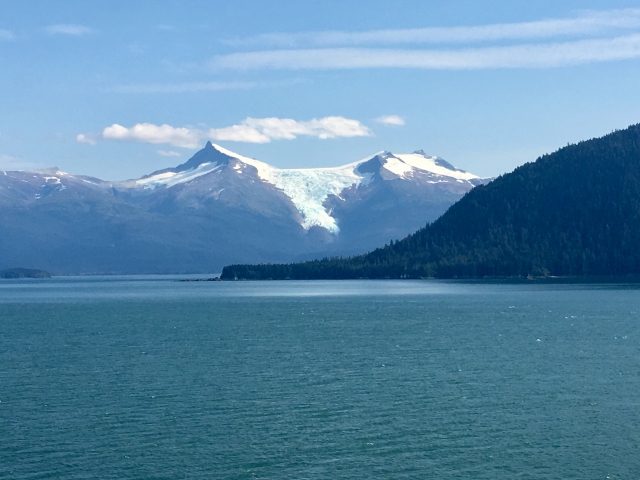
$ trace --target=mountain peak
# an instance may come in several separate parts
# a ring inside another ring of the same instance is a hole
[[[195,153],[189,160],[175,167],[162,169],[154,172],[141,178],[140,180],[144,180],[168,173],[177,173],[195,169],[205,164],[227,165],[232,157],[224,150],[208,141],[204,148]]]

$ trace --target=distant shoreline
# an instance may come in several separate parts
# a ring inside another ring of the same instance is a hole
[[[640,275],[559,276],[524,277],[520,276],[506,277],[470,277],[448,278],[427,277],[419,278],[369,278],[321,279],[222,279],[219,274],[207,274],[199,276],[201,274],[148,274],[144,273],[132,274],[102,274],[96,273],[88,274],[52,275],[45,270],[17,268],[0,270],[0,280],[39,279],[57,278],[62,279],[77,279],[97,277],[124,278],[141,277],[140,280],[166,280],[181,283],[221,282],[294,281],[308,282],[321,281],[387,281],[391,280],[452,282],[457,283],[500,284],[632,284],[640,284]]]
[[[0,279],[19,279],[32,278],[36,279],[47,278],[52,278],[49,272],[42,270],[35,269],[17,268],[11,268],[4,270],[0,270]]]
[[[300,281],[304,282],[323,281],[387,281],[391,280],[400,281],[436,281],[443,282],[476,283],[515,284],[598,284],[640,284],[640,275],[630,275],[626,276],[560,276],[538,277],[480,277],[446,278],[429,277],[417,278],[357,278],[335,279],[320,278],[314,279],[219,279],[225,282],[244,282],[267,281]],[[201,280],[180,280],[183,281],[218,281],[218,279],[203,279]]]

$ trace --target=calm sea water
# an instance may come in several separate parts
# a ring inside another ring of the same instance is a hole
[[[637,286],[496,284],[426,281],[242,282],[179,283],[170,278],[87,278],[0,282],[0,478],[52,478],[399,479],[640,479],[640,291]]]

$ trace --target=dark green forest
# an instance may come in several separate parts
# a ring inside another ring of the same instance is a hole
[[[640,274],[640,124],[602,137],[567,146],[501,176],[488,184],[476,187],[450,208],[439,219],[407,237],[366,254],[349,258],[334,258],[291,264],[253,265],[232,265],[224,268],[221,279],[341,279],[364,278],[460,278],[549,276],[621,275]]]

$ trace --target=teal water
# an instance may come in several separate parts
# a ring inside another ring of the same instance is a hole
[[[54,478],[395,479],[640,479],[640,290],[637,286],[496,284],[425,281],[237,282],[179,283],[170,278],[85,278],[0,282],[0,478],[25,479]]]

